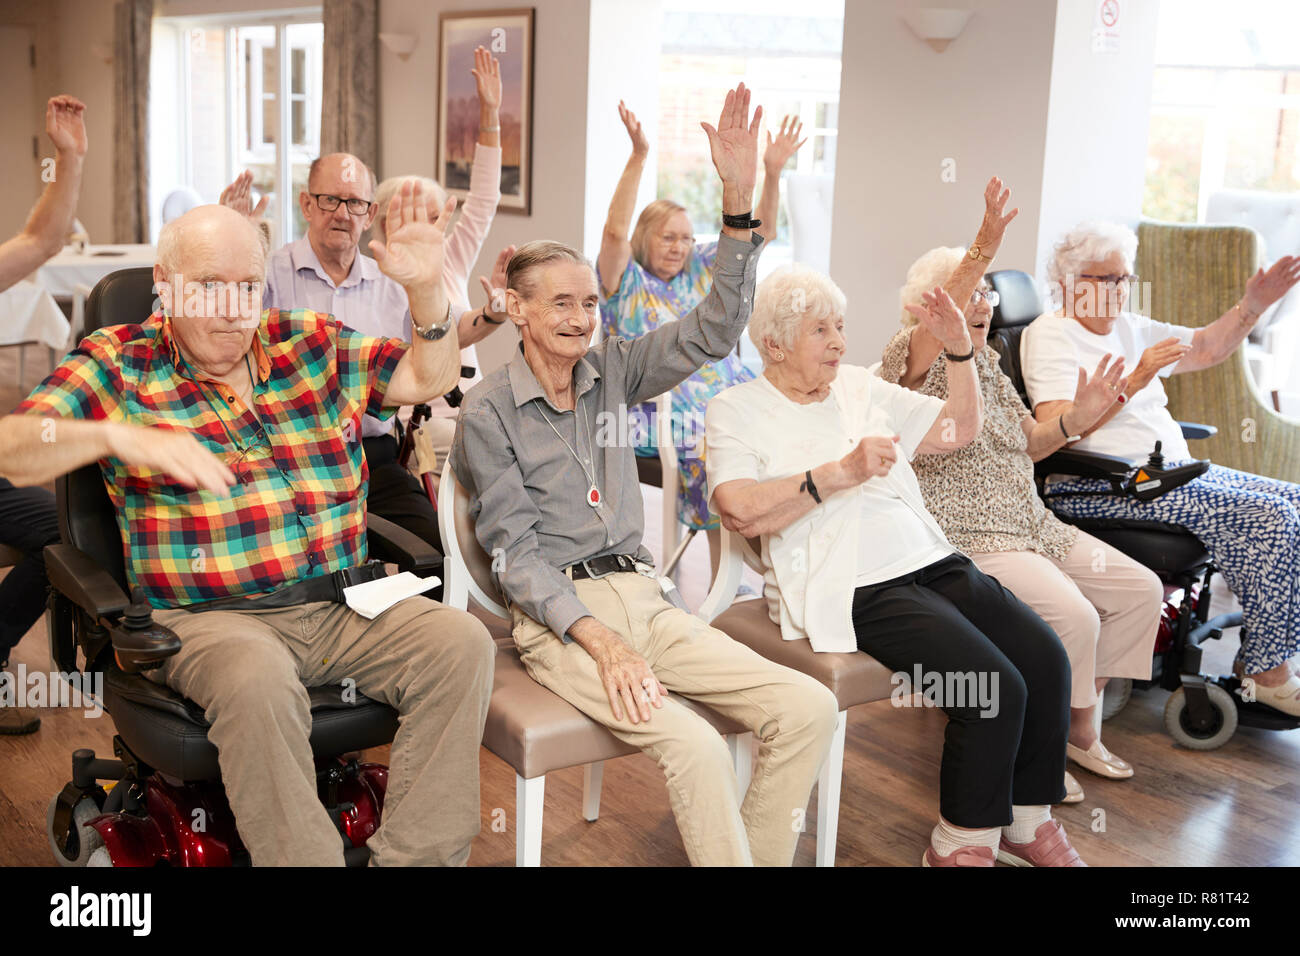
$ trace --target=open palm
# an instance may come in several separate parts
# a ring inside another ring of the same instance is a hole
[[[46,131],[57,150],[82,156],[86,154],[88,145],[83,116],[85,105],[75,98],[67,95],[59,95],[48,100],[46,116]]]
[[[762,115],[762,106],[756,107],[752,120],[748,117],[751,93],[742,81],[735,90],[728,91],[716,128],[706,123],[700,123],[708,136],[712,161],[722,181],[744,188],[755,185],[757,170],[758,133]]]
[[[386,213],[385,227],[386,243],[371,240],[370,248],[384,274],[408,289],[434,287],[441,282],[446,227],[455,208],[455,197],[450,198],[435,222],[431,222],[421,183],[408,180],[393,197]]]

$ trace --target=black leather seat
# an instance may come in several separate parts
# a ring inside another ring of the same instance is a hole
[[[155,769],[186,781],[215,780],[219,775],[216,747],[207,740],[207,720],[197,704],[142,676],[126,674],[117,668],[98,622],[121,613],[128,606],[122,537],[98,464],[90,464],[56,480],[56,496],[62,542],[47,549],[47,567],[54,592],[48,617],[51,658],[66,673],[76,673],[78,645],[86,655],[86,670],[105,670],[105,709],[112,715],[120,738],[134,757]],[[397,732],[397,711],[358,693],[345,694],[341,686],[309,688],[312,720],[311,743],[314,755],[329,756],[389,743]],[[150,269],[128,269],[111,274],[97,284],[87,302],[87,333],[104,325],[143,322],[152,311],[153,287]],[[368,533],[371,555],[412,571],[436,567],[437,553],[416,536],[375,516],[368,516]]]
[[[1204,544],[1183,526],[1156,521],[1079,519],[1063,516],[1063,520],[1105,541],[1135,560],[1160,574],[1170,577],[1192,574],[1210,562]],[[1041,301],[1032,277],[1018,270],[1001,270],[988,273],[987,279],[1000,298],[990,323],[989,343],[998,353],[1002,370],[1008,375],[1028,408],[1032,409],[1025,389],[1020,350],[1021,338],[1025,328],[1041,313]],[[1109,457],[1071,450],[1051,456],[1036,465],[1036,473],[1041,477],[1055,473],[1100,476],[1109,470],[1122,469],[1123,462]],[[1187,437],[1204,437],[1206,427],[1180,423]]]

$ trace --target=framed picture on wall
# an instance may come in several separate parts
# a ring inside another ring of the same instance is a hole
[[[440,31],[437,164],[437,177],[448,192],[463,201],[468,195],[472,162],[479,133],[479,116],[476,84],[473,76],[474,50],[481,45],[499,60],[503,88],[500,112],[502,164],[500,212],[531,213],[533,46],[534,8],[441,13],[439,23]]]

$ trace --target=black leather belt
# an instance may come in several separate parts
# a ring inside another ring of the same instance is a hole
[[[565,569],[570,572],[573,580],[601,578],[613,573],[628,571],[633,572],[637,570],[637,560],[634,556],[614,554],[601,556],[579,562]]]
[[[345,604],[344,588],[378,579],[388,575],[383,561],[374,560],[362,565],[312,577],[258,596],[249,598],[235,596],[187,605],[182,608],[192,612],[215,610],[254,610],[287,608],[309,603],[325,601]]]

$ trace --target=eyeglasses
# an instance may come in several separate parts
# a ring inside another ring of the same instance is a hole
[[[237,479],[240,484],[248,483],[251,477],[252,469],[248,457],[251,453],[262,449],[264,442],[269,441],[264,426],[259,426],[256,436],[248,446],[241,449],[236,457],[226,462],[227,467],[235,474]]]
[[[327,212],[335,212],[341,203],[346,203],[348,212],[354,216],[361,216],[367,213],[373,202],[357,198],[344,199],[340,197],[328,194],[310,194],[315,200],[321,210]]]
[[[1000,294],[995,290],[984,290],[976,289],[972,294],[970,301],[971,306],[979,303],[981,299],[987,302],[990,307],[997,307],[1000,301]]]
[[[680,236],[676,236],[668,234],[659,236],[659,241],[666,246],[672,246],[684,244],[687,245],[694,245],[694,237],[690,235]]]
[[[1130,283],[1137,280],[1139,276],[1129,273],[1116,275],[1116,274],[1099,275],[1093,274],[1081,274],[1079,278],[1096,282],[1105,286],[1114,287],[1124,284]]]

